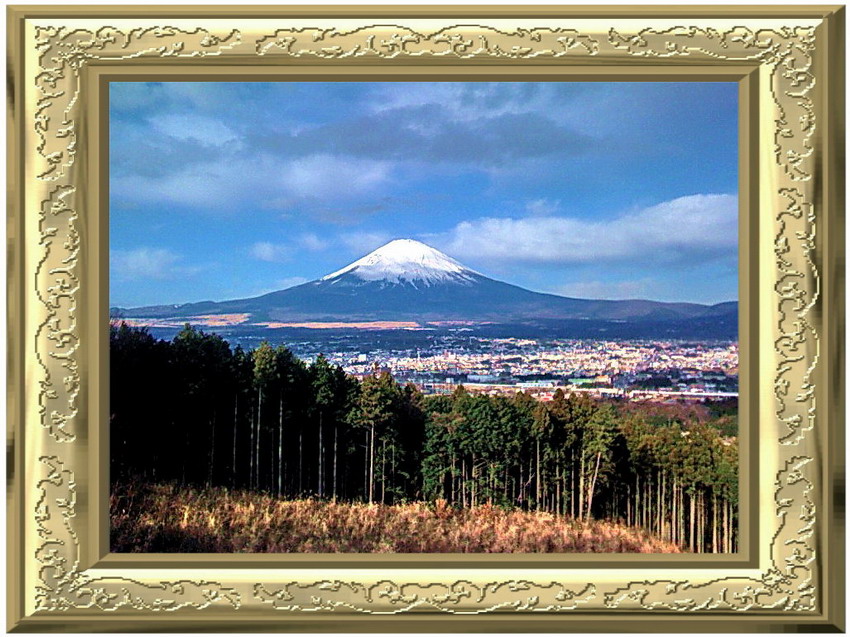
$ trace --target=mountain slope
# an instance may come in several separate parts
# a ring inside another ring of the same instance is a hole
[[[137,318],[171,318],[204,315],[248,313],[252,322],[335,321],[485,321],[502,323],[540,319],[569,319],[635,321],[660,321],[737,314],[737,303],[727,303],[714,306],[686,303],[666,303],[643,300],[614,301],[577,299],[535,292],[490,278],[466,267],[450,257],[420,242],[409,240],[395,240],[341,269],[315,281],[256,297],[222,302],[204,302],[173,306],[155,306],[121,311],[125,316]]]

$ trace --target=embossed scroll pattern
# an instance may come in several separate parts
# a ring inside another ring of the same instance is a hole
[[[34,26],[38,70],[28,80],[37,105],[28,127],[34,138],[34,169],[26,186],[41,200],[35,231],[41,253],[36,268],[34,310],[41,317],[35,335],[40,430],[27,435],[39,438],[38,479],[32,496],[38,569],[37,610],[164,611],[218,607],[344,613],[393,614],[425,609],[464,614],[504,611],[568,611],[596,609],[702,611],[757,610],[814,611],[819,606],[815,564],[817,475],[812,430],[817,424],[812,374],[818,362],[819,340],[814,312],[819,296],[818,264],[814,247],[816,214],[812,204],[813,143],[816,120],[813,65],[816,37],[814,25],[761,28],[757,24],[718,28],[705,23],[660,29],[619,27],[602,30],[582,29],[582,20],[546,20],[548,27],[519,28],[496,24],[457,24],[436,28],[419,25],[368,24],[346,28],[295,27],[269,28],[268,21],[240,19],[238,27],[211,19],[202,27],[187,29],[138,21],[144,28]],[[387,65],[413,58],[462,60],[561,60],[591,64],[614,61],[627,64],[663,59],[668,62],[739,63],[758,65],[769,81],[766,112],[772,117],[771,158],[762,162],[778,189],[760,203],[771,220],[776,266],[774,307],[761,309],[775,314],[774,337],[777,354],[773,407],[777,432],[762,426],[760,444],[781,449],[772,474],[776,516],[769,565],[759,577],[741,577],[570,584],[555,579],[487,581],[486,572],[468,580],[444,581],[426,571],[417,582],[302,578],[230,584],[190,579],[154,581],[92,576],[80,568],[80,541],[76,530],[78,480],[87,475],[79,454],[70,453],[84,431],[86,414],[80,406],[82,337],[77,327],[81,309],[80,230],[82,214],[79,178],[82,74],[88,64],[147,58],[160,64],[172,60],[216,56],[240,63],[312,60],[330,64],[343,59],[361,59]]]

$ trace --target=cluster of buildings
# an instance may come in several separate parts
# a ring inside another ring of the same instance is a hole
[[[461,383],[469,390],[497,394],[512,394],[518,391],[526,391],[548,400],[559,387],[566,391],[638,400],[697,400],[730,398],[738,395],[738,344],[731,342],[554,340],[534,339],[470,337],[461,341],[434,340],[430,347],[398,351],[378,349],[365,353],[325,352],[331,362],[340,365],[350,374],[361,377],[380,371],[389,371],[399,382],[414,382],[426,393],[448,393]]]

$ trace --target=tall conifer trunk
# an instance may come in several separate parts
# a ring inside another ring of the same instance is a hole
[[[278,469],[277,492],[277,496],[281,497],[282,493],[283,475],[283,405],[283,394],[281,389],[279,404],[279,416],[278,439]]]
[[[595,489],[595,486],[598,476],[601,458],[601,452],[597,452],[596,458],[596,462],[593,477],[591,482],[587,500],[587,512],[585,517],[588,519],[590,518]]]
[[[318,475],[317,486],[318,496],[322,498],[323,492],[323,482],[324,478],[323,467],[323,412],[320,408],[319,413],[318,447]]]
[[[363,466],[364,470],[363,497],[364,501],[369,500],[369,453],[370,449],[369,438],[369,431],[365,430],[364,457]]]
[[[260,465],[259,461],[260,457],[260,443],[261,421],[263,394],[262,388],[260,389],[258,398],[257,427],[255,446],[255,464],[256,472],[255,476],[256,482],[256,487],[260,487]]]
[[[332,498],[335,503],[337,496],[337,468],[338,462],[337,458],[338,450],[338,427],[335,422],[334,429],[333,454],[333,475]]]
[[[256,424],[254,414],[250,413],[250,440],[249,455],[250,459],[249,480],[249,487],[253,489],[254,483],[255,466],[254,449],[254,444]],[[248,401],[252,403],[252,407],[251,411],[253,412],[253,401]]]
[[[456,457],[453,451],[451,457],[451,473],[450,500],[452,504],[456,503]]]
[[[689,509],[690,513],[689,526],[689,545],[691,551],[695,551],[696,546],[695,539],[695,494],[689,494]]]
[[[716,492],[712,492],[712,553],[718,553],[718,526],[717,501]]]
[[[579,519],[583,519],[585,504],[585,477],[583,452],[581,452],[579,458],[579,500],[578,505]]]
[[[237,433],[238,411],[238,392],[235,396],[234,407],[233,432],[232,453],[231,482],[231,488],[236,488],[237,466]]]
[[[303,493],[303,422],[299,431],[298,465],[298,484],[299,498]]]
[[[381,465],[381,503],[386,505],[386,439],[382,440]]]
[[[369,493],[368,498],[370,504],[374,501],[374,473],[375,439],[375,432],[374,423],[372,423],[370,431],[371,433],[369,447]]]
[[[540,469],[540,443],[539,438],[535,441],[536,445],[536,473],[535,477],[536,487],[536,500],[535,507],[538,512],[541,508],[542,490]]]

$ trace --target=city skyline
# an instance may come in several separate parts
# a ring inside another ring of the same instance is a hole
[[[394,238],[416,238],[491,276],[535,291],[587,298],[636,298],[713,303],[737,299],[737,89],[732,83],[232,83],[112,83],[110,93],[110,302],[122,306],[245,298],[325,276]]]

